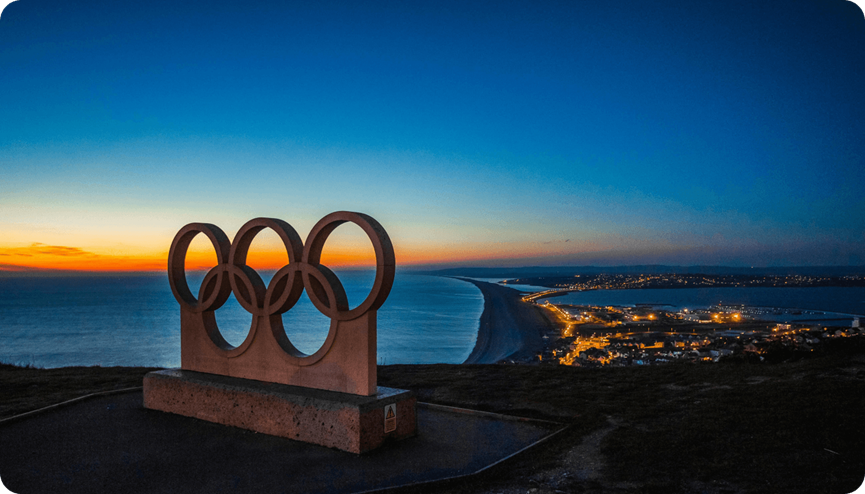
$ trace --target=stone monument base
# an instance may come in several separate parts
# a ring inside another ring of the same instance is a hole
[[[363,396],[175,369],[151,372],[145,376],[143,385],[144,407],[306,442],[356,453],[363,453],[379,447],[387,440],[400,440],[416,434],[416,398],[411,391],[379,387],[376,396]]]

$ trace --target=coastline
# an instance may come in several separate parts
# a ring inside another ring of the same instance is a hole
[[[459,277],[453,278],[474,284],[481,292],[484,298],[484,306],[479,323],[477,339],[473,350],[463,364],[491,364],[506,360],[529,360],[542,351],[544,346],[542,335],[546,332],[552,330],[552,324],[535,308],[521,301],[522,295],[517,290],[490,283]]]

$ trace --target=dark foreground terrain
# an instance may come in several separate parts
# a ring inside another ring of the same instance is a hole
[[[413,389],[423,401],[558,421],[571,426],[538,448],[467,481],[431,488],[429,492],[540,493],[565,492],[624,493],[704,492],[709,493],[849,493],[859,488],[865,475],[865,341],[852,337],[810,358],[775,364],[759,364],[737,361],[714,364],[671,364],[666,366],[586,369],[553,366],[465,365],[380,366],[379,385]],[[35,369],[0,365],[0,419],[93,392],[140,385],[147,368],[85,368]]]

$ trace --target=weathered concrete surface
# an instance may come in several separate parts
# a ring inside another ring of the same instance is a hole
[[[374,396],[363,396],[180,370],[165,370],[148,373],[144,379],[144,404],[146,408],[187,416],[227,425],[357,453],[367,452],[380,446],[387,440],[398,440],[413,436],[416,432],[416,400],[412,392],[381,387]],[[385,433],[385,406],[396,403],[396,431]]]
[[[376,360],[377,332],[376,314],[372,312],[351,321],[332,321],[331,329],[316,361],[309,365],[297,365],[298,359],[283,350],[278,338],[285,335],[281,321],[274,318],[254,317],[250,333],[245,342],[236,349],[228,352],[216,347],[209,338],[206,320],[198,315],[181,308],[181,369],[249,379],[369,396],[375,395],[377,387]]]
[[[0,426],[0,477],[11,492],[35,494],[69,494],[118,493],[129,494],[298,493],[347,494],[471,474],[522,449],[553,432],[547,425],[523,420],[505,420],[479,415],[466,415],[418,406],[418,436],[390,443],[362,455],[329,448],[143,408],[141,392],[88,399]]]

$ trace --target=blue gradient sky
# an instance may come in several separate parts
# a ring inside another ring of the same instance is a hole
[[[167,2],[20,0],[5,8],[0,24],[0,268],[67,266],[37,261],[74,252],[95,261],[163,260],[173,234],[193,220],[217,223],[231,236],[243,222],[257,216],[279,217],[293,224],[302,236],[325,213],[342,209],[366,212],[379,220],[391,234],[400,264],[490,265],[587,264],[865,265],[865,18],[857,6],[848,1],[648,1],[535,3],[321,2]]]

